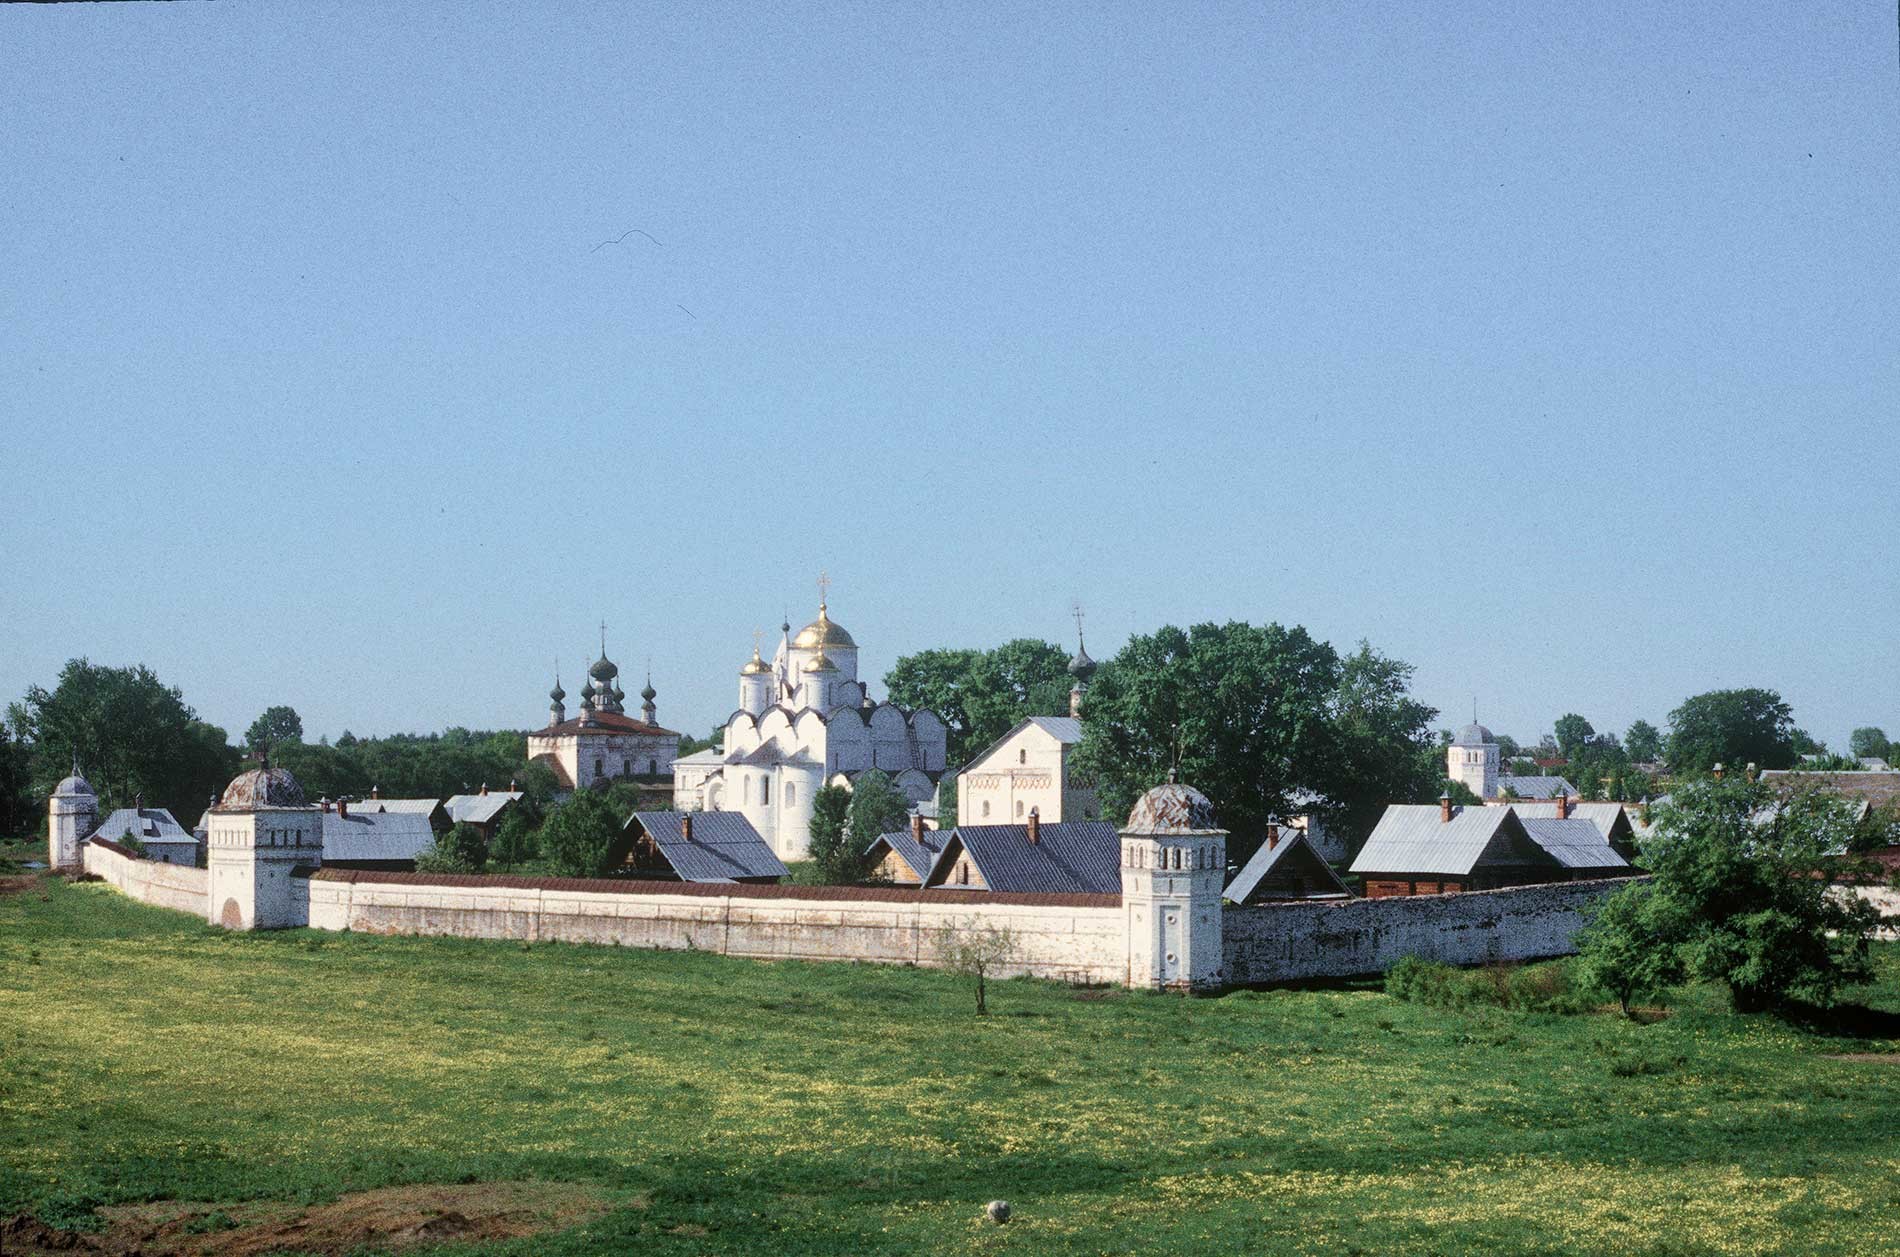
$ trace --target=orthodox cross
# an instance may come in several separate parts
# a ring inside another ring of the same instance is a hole
[[[818,586],[820,594],[821,607],[827,603],[828,589],[831,582],[827,572],[822,569],[818,580]]]
[[[603,619],[600,626],[601,642],[601,652],[603,659],[605,656],[605,624]]]

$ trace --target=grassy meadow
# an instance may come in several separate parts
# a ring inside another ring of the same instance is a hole
[[[1892,1028],[1900,1009],[1900,948],[1883,949],[1880,985],[1851,995],[1878,1012],[1843,1032],[1728,1014],[1715,991],[1683,991],[1660,1022],[1414,1006],[1367,986],[1183,1000],[1015,980],[992,986],[989,1018],[953,976],[898,968],[751,962],[702,954],[316,933],[226,934],[93,885],[37,879],[0,899],[0,1217],[28,1211],[61,1226],[90,1225],[94,1207],[141,1201],[322,1201],[369,1187],[538,1180],[587,1185],[609,1206],[604,1216],[563,1232],[439,1252],[844,1253],[1883,1253],[1900,1249],[1900,1059]],[[1011,1200],[1016,1218],[1002,1228],[979,1219],[985,1201]]]

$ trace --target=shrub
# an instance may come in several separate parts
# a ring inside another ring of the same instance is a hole
[[[480,873],[488,860],[488,842],[480,830],[466,823],[457,823],[447,833],[440,835],[430,849],[418,855],[415,866],[419,872]]]
[[[1574,981],[1568,964],[1562,961],[1520,966],[1495,964],[1476,970],[1466,970],[1415,956],[1402,957],[1385,975],[1386,994],[1409,1002],[1450,1009],[1488,1006],[1527,1012],[1580,1013],[1590,1009],[1592,1003]]]

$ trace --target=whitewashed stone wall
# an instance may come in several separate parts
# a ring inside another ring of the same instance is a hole
[[[1112,901],[1086,906],[910,894],[802,898],[779,894],[634,892],[484,884],[474,880],[329,871],[308,878],[309,925],[330,930],[607,944],[664,949],[694,949],[762,959],[840,960],[935,965],[938,940],[973,919],[1008,928],[1016,935],[1019,955],[1001,971],[1080,983],[1122,983],[1126,976],[1122,912]]]
[[[208,915],[208,870],[136,858],[97,841],[84,843],[81,850],[85,871],[101,878],[129,896],[146,903],[191,913],[202,919]]]
[[[1408,954],[1460,965],[1527,960],[1571,954],[1588,905],[1630,883],[1623,879],[1534,886],[1458,894],[1270,904],[1225,909],[1223,916],[1224,979],[1230,984],[1245,985],[1380,973]]]
[[[1852,888],[1851,893],[1874,906],[1885,919],[1884,925],[1876,931],[1875,937],[1889,941],[1900,941],[1900,889],[1880,886],[1860,886]]]

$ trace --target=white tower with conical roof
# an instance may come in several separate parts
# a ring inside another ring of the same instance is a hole
[[[81,774],[75,757],[71,775],[59,782],[49,800],[48,832],[49,864],[55,870],[77,870],[83,867],[82,844],[98,825],[98,801],[95,791]]]

